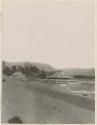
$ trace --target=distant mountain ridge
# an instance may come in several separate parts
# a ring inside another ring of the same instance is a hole
[[[93,68],[67,68],[65,69],[59,70],[69,75],[80,75],[91,76],[95,76],[95,69]]]

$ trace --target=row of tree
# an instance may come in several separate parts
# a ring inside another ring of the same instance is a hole
[[[4,66],[4,64],[2,69],[3,71],[2,70],[3,74],[4,74],[8,76],[10,76],[16,72],[17,71],[22,73],[27,77],[33,77],[46,78],[47,76],[47,72],[39,70],[36,66],[27,65],[23,66],[16,66],[14,65],[10,67],[8,66]]]
[[[84,79],[91,80],[95,79],[95,76],[91,76],[83,75],[74,75],[73,77],[76,79]]]

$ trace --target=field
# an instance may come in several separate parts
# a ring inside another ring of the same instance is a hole
[[[5,77],[6,81],[3,81],[2,88],[2,123],[8,123],[8,120],[16,116],[18,116],[23,122],[24,123],[28,123],[48,124],[55,124],[53,123],[60,124],[91,124],[95,123],[95,103],[93,99],[82,97],[77,96],[70,93],[62,87],[59,85],[52,84],[50,83],[46,83],[43,81],[31,81],[25,78],[12,76],[10,77]]]

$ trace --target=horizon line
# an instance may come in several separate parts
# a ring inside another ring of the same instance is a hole
[[[2,62],[5,61],[3,62],[14,63],[27,63],[25,62],[30,63],[35,63],[46,64],[51,66],[56,69],[95,69],[95,66],[87,67],[68,67],[58,68],[54,66],[51,64],[43,62],[39,62],[29,61],[25,60],[27,61],[14,61],[10,60],[12,61],[5,60],[0,61]]]

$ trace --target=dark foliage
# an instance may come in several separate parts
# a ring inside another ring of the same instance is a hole
[[[22,70],[26,76],[38,76],[39,72],[40,72],[38,68],[34,66],[28,65],[27,64],[24,68],[24,72],[22,68]]]
[[[22,66],[18,66],[18,71],[19,71],[24,74],[25,74],[24,69],[24,67]]]
[[[12,75],[13,71],[12,73],[11,67],[10,69],[8,66],[4,66],[6,67],[3,67],[3,73],[8,76]]]
[[[10,76],[11,75],[17,71],[21,72],[21,73],[25,74],[26,77],[39,78],[43,79],[46,78],[47,78],[47,76],[52,74],[52,72],[50,73],[51,72],[46,72],[42,70],[42,71],[35,66],[33,66],[28,63],[27,63],[23,66],[18,66],[14,65],[10,67],[9,66],[5,66],[5,62],[3,62],[3,73],[6,75]]]
[[[45,71],[41,71],[39,75],[40,78],[42,79],[47,78],[47,73]]]
[[[76,79],[89,79],[90,80],[95,79],[95,76],[91,76],[81,75],[74,75],[73,77]]]
[[[15,73],[16,71],[17,70],[15,65],[14,64],[11,68],[12,73]]]

